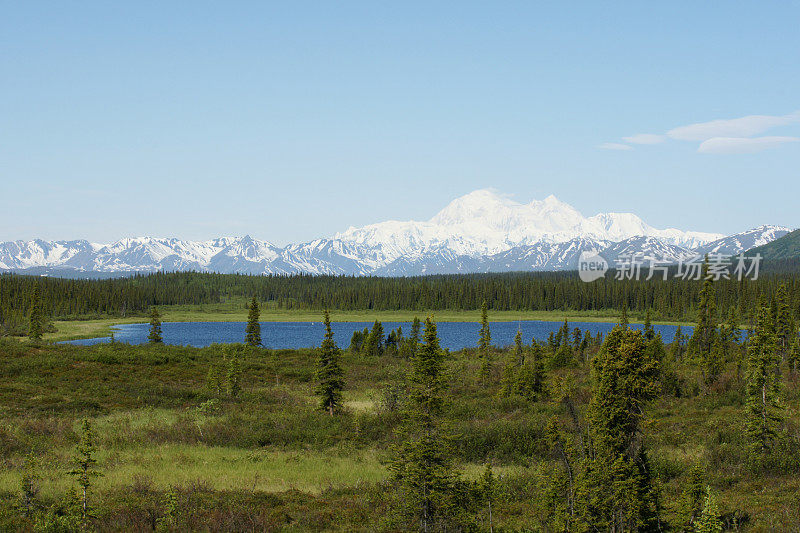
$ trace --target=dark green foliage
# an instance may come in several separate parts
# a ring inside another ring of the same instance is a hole
[[[250,302],[246,330],[245,343],[250,346],[257,347],[262,345],[261,328],[259,320],[260,316],[260,309],[259,304],[255,296],[253,296],[251,303]]]
[[[226,347],[227,365],[225,383],[225,390],[229,397],[234,398],[238,396],[241,390],[241,364],[240,359],[241,349],[241,345],[231,345],[230,347]]]
[[[688,345],[688,353],[700,366],[705,383],[713,383],[718,376],[719,352],[713,353],[717,339],[716,292],[712,278],[708,274],[709,263],[707,256],[702,266],[702,288],[699,294],[699,298],[696,322],[693,334]]]
[[[362,345],[361,353],[366,356],[378,357],[384,354],[385,348],[384,330],[382,324],[379,320],[376,320],[373,325],[372,329],[366,337]]]
[[[42,309],[41,295],[39,285],[37,284],[34,289],[32,299],[28,330],[28,337],[32,340],[37,341],[42,338],[44,323],[44,319]]]
[[[567,321],[565,320],[563,325],[558,331],[553,338],[551,346],[552,353],[548,363],[551,368],[560,368],[572,366],[575,364],[573,349],[570,343],[569,336],[569,326]]]
[[[157,308],[153,307],[151,311],[150,318],[150,328],[149,332],[148,339],[150,343],[159,344],[163,343],[162,328],[160,314]]]
[[[342,391],[344,387],[344,373],[340,361],[340,352],[334,340],[329,313],[326,309],[323,316],[325,329],[324,338],[319,351],[316,373],[317,384],[316,393],[320,398],[320,407],[332,416],[340,409],[342,402]]]
[[[505,366],[502,373],[500,394],[506,397],[510,396],[518,391],[518,387],[520,370],[524,364],[525,360],[524,347],[522,341],[522,332],[518,330],[514,339],[514,347],[511,356]]]
[[[88,419],[84,419],[81,425],[80,440],[76,448],[76,456],[74,460],[74,468],[68,473],[76,478],[80,493],[79,495],[81,508],[81,520],[85,524],[94,517],[92,509],[89,504],[90,498],[90,490],[93,484],[92,479],[102,475],[97,469],[97,460],[95,459],[96,447],[95,448],[96,436]]]
[[[352,353],[358,353],[361,351],[364,340],[368,337],[369,333],[368,330],[362,331],[357,330],[353,332],[348,349]]]
[[[478,356],[480,363],[479,377],[481,381],[486,382],[489,378],[491,373],[492,357],[491,334],[488,318],[487,303],[484,301],[481,308],[481,326],[479,330],[479,336],[477,348],[478,350]]]
[[[213,304],[231,298],[257,298],[262,304],[262,310],[268,305],[280,309],[405,310],[478,310],[486,300],[488,308],[499,311],[513,310],[574,311],[622,310],[642,316],[646,309],[652,309],[652,320],[695,320],[698,313],[699,294],[704,286],[695,281],[671,277],[667,280],[654,279],[647,281],[603,279],[591,284],[582,283],[574,272],[447,275],[399,278],[291,275],[256,276],[185,272],[181,273],[159,273],[104,280],[85,280],[0,274],[0,334],[25,334],[30,313],[33,289],[38,285],[41,291],[44,316],[52,318],[70,317],[143,316],[154,306]],[[795,314],[800,306],[800,279],[795,272],[762,271],[758,280],[743,282],[722,279],[714,283],[718,309],[736,308],[740,317],[749,316],[757,307],[760,294],[771,300],[781,285],[786,285],[788,304]]]
[[[695,533],[721,533],[723,530],[723,524],[720,518],[720,514],[714,493],[707,486],[702,510],[695,527]]]
[[[679,514],[681,518],[681,526],[687,531],[693,531],[702,512],[706,494],[706,489],[705,470],[699,465],[695,465],[689,470],[688,479],[684,486],[679,503]]]
[[[492,468],[491,463],[486,463],[484,470],[478,483],[481,496],[486,505],[488,529],[490,533],[494,532],[493,521],[493,512],[492,507],[496,498],[496,482]]]
[[[446,383],[443,376],[445,362],[444,353],[440,347],[435,323],[429,318],[425,322],[424,340],[412,362],[412,366],[407,379],[408,401],[400,430],[401,443],[396,447],[390,467],[397,491],[396,503],[398,512],[405,526],[424,531],[444,531],[450,529],[460,513],[456,500],[456,476],[452,463],[451,437],[443,431],[440,420],[442,413]]]
[[[778,429],[784,412],[779,398],[780,386],[777,370],[779,362],[774,319],[769,308],[763,305],[759,313],[753,336],[748,341],[747,392],[746,408],[747,416],[746,428],[752,448],[752,457],[757,460],[771,451],[778,436]]]
[[[658,496],[653,484],[653,476],[642,440],[642,419],[645,404],[656,397],[659,391],[659,362],[648,355],[647,344],[640,332],[618,326],[608,335],[602,348],[593,362],[596,383],[594,394],[588,408],[589,435],[591,439],[593,454],[584,461],[577,484],[576,503],[581,520],[592,529],[619,531],[654,530],[658,522]]]

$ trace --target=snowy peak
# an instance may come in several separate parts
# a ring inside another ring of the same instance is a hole
[[[790,228],[782,226],[763,225],[756,228],[718,239],[699,247],[697,251],[702,254],[709,254],[736,255],[748,250],[767,244],[791,232]]]
[[[0,270],[55,269],[85,272],[110,272],[195,270],[227,273],[274,274],[301,273],[363,275],[412,275],[440,273],[534,270],[574,270],[581,251],[596,250],[611,260],[623,254],[637,254],[671,262],[698,253],[736,254],[779,238],[789,232],[789,227],[764,226],[729,236],[704,232],[654,228],[632,213],[602,213],[586,218],[575,208],[553,196],[523,204],[490,189],[481,189],[455,199],[427,221],[386,221],[358,228],[352,227],[332,237],[280,247],[251,237],[223,237],[200,242],[169,238],[138,237],[121,239],[111,244],[96,244],[85,241],[16,241],[0,243]]]

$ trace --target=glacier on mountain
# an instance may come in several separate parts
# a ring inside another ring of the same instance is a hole
[[[456,199],[427,221],[386,221],[357,228],[352,227],[331,237],[279,247],[269,242],[248,237],[228,237],[199,242],[170,238],[139,237],[122,239],[110,244],[99,244],[86,241],[15,241],[0,243],[0,269],[18,271],[45,269],[52,271],[97,272],[209,271],[225,273],[276,274],[296,273],[399,276],[472,272],[497,272],[527,270],[573,270],[582,251],[599,251],[611,261],[623,254],[635,253],[661,260],[674,261],[700,253],[718,253],[732,255],[776,239],[791,230],[780,226],[763,226],[730,236],[713,233],[653,228],[633,213],[602,213],[588,217],[553,196],[523,204],[490,190],[478,190]]]

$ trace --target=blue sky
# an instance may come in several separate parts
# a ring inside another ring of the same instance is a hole
[[[800,187],[800,2],[406,2],[390,4],[377,2],[6,2],[0,4],[0,240],[85,238],[101,242],[138,234],[196,239],[247,234],[281,244],[326,236],[347,228],[388,219],[427,219],[456,196],[490,186],[525,202],[553,194],[588,215],[603,211],[633,211],[652,225],[730,233],[768,222],[800,227],[797,199]]]

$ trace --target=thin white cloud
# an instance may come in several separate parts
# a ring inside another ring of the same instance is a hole
[[[766,136],[764,137],[747,138],[739,137],[716,137],[705,140],[699,146],[697,152],[711,154],[731,154],[752,153],[780,146],[787,143],[800,142],[800,137],[776,136]]]
[[[661,143],[666,139],[665,136],[656,134],[638,134],[627,137],[621,138],[626,142],[634,144],[652,145]]]
[[[616,150],[620,151],[633,150],[633,148],[629,145],[621,143],[616,143],[606,142],[608,143],[603,143],[598,146],[599,148],[607,150]]]
[[[666,133],[670,138],[688,141],[705,141],[716,137],[723,138],[737,138],[750,137],[764,132],[771,128],[788,125],[800,122],[800,110],[786,115],[781,116],[759,115],[752,115],[734,119],[717,120],[678,127],[670,130]]]

